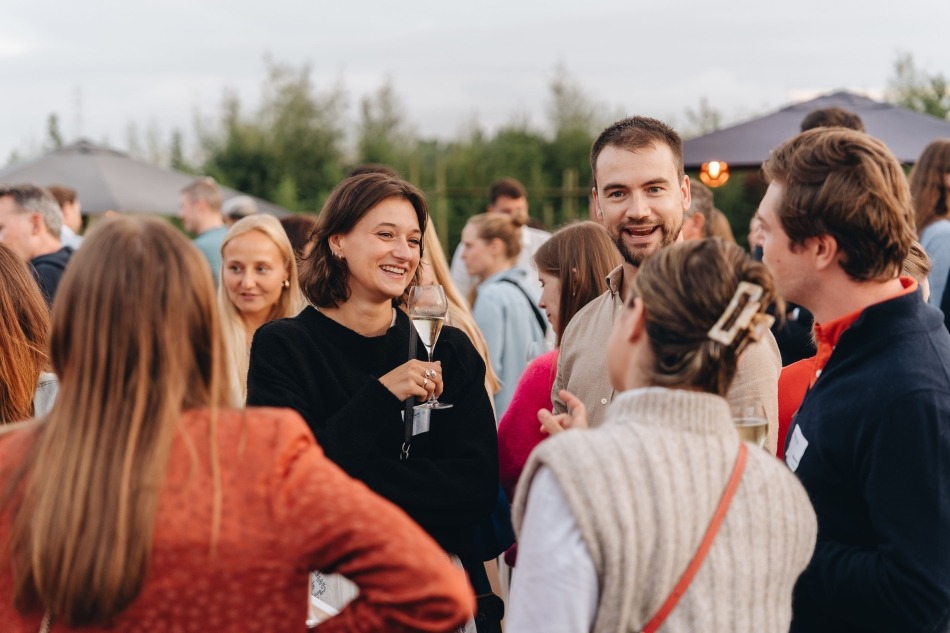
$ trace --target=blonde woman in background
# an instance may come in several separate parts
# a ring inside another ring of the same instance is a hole
[[[486,366],[485,386],[494,407],[493,397],[501,387],[499,379],[492,367],[487,343],[473,316],[468,302],[454,283],[448,262],[432,223],[429,223],[424,234],[424,247],[425,255],[420,266],[420,284],[439,284],[443,286],[449,306],[446,324],[459,328],[467,334]]]
[[[296,258],[284,228],[274,216],[256,214],[244,218],[233,224],[222,243],[222,269],[218,295],[226,344],[233,404],[242,406],[246,399],[246,381],[251,341],[256,330],[266,322],[276,319],[295,316],[303,309],[305,303],[298,281]]]

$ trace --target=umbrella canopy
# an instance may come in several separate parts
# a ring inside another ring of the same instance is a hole
[[[159,167],[137,160],[121,152],[97,145],[84,139],[35,159],[0,169],[0,184],[29,183],[42,186],[57,184],[75,189],[81,201],[83,214],[96,214],[111,211],[126,213],[143,213],[173,216],[177,214],[181,190],[196,179],[193,175]],[[259,211],[278,216],[288,215],[291,211],[254,197]],[[222,186],[222,195],[225,200],[245,194]]]
[[[849,110],[860,116],[869,134],[882,140],[903,164],[914,163],[928,143],[938,138],[950,138],[950,121],[944,120],[891,104],[880,102],[846,91],[839,91],[812,100],[791,105],[771,114],[685,141],[684,146],[684,161],[687,169],[699,169],[704,161],[725,161],[731,167],[758,167],[768,156],[770,151],[786,140],[798,134],[803,118],[813,110],[835,106]]]

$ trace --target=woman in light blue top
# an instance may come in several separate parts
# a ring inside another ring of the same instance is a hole
[[[476,289],[476,298],[473,305],[473,315],[487,342],[492,365],[502,384],[494,398],[496,419],[500,419],[507,408],[519,379],[528,361],[528,351],[530,343],[543,341],[547,322],[536,306],[539,298],[537,291],[528,285],[526,272],[514,267],[521,248],[520,227],[510,216],[498,213],[476,215],[469,219],[462,233],[462,259],[469,274],[483,279]]]
[[[932,260],[932,269],[929,277],[931,293],[929,302],[933,305],[940,307],[950,272],[950,189],[950,139],[937,139],[930,143],[924,150],[910,174],[910,188],[915,207],[915,218],[920,242]]]

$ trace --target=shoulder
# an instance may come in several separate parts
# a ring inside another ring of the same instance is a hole
[[[45,416],[51,409],[58,392],[58,382],[55,375],[44,371],[40,376],[34,398],[34,415],[37,417]]]
[[[221,446],[226,448],[248,447],[246,459],[256,461],[272,461],[288,453],[297,453],[315,448],[319,450],[312,433],[300,415],[294,410],[287,408],[251,407],[241,410],[222,410],[217,412],[217,436]],[[184,417],[192,424],[196,422],[202,426],[208,423],[212,414],[208,408],[186,412]],[[245,455],[243,448],[240,448],[240,454]]]
[[[318,314],[312,306],[307,306],[296,316],[272,320],[262,325],[255,333],[253,341],[256,345],[260,341],[264,343],[276,342],[285,340],[293,341],[309,332],[319,329]]]
[[[585,305],[577,312],[567,325],[562,336],[561,347],[564,348],[566,343],[571,344],[575,341],[577,332],[582,329],[589,327],[591,319],[602,314],[607,308],[607,312],[612,312],[612,293],[608,290]]]

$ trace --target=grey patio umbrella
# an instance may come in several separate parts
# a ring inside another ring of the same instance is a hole
[[[950,138],[950,121],[940,119],[888,103],[879,102],[847,91],[839,91],[808,101],[794,104],[770,114],[698,137],[684,141],[684,161],[687,169],[699,169],[705,161],[724,161],[732,168],[757,167],[765,160],[772,149],[798,133],[802,119],[810,112],[817,109],[836,106],[852,111],[860,116],[869,134],[882,140],[902,163],[913,164],[928,143],[937,138]]]
[[[180,190],[196,179],[193,175],[159,167],[137,160],[121,152],[94,144],[87,140],[81,140],[32,160],[12,165],[0,170],[0,184],[28,183],[43,186],[57,184],[71,187],[78,192],[84,214],[99,214],[110,210],[125,213],[143,213],[173,216],[177,214]],[[278,216],[288,215],[290,211],[266,201],[255,198],[259,211]],[[224,200],[243,194],[231,188],[222,187]]]

